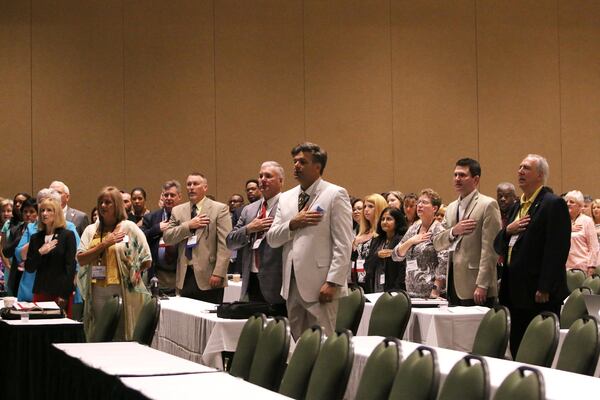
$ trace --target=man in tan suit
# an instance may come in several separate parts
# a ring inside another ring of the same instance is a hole
[[[226,245],[226,238],[232,227],[228,206],[210,199],[206,197],[207,185],[207,179],[201,173],[191,173],[186,180],[189,202],[176,206],[172,210],[168,228],[162,236],[166,245],[178,245],[178,262],[176,274],[176,288],[181,296],[214,303],[222,303],[224,288],[227,284],[227,270],[229,263],[230,253]]]
[[[501,228],[501,219],[498,204],[494,199],[478,192],[477,188],[481,173],[481,167],[477,161],[469,158],[465,158],[457,161],[454,172],[454,187],[459,195],[458,199],[448,205],[443,222],[446,230],[436,235],[433,241],[434,246],[437,251],[450,250],[447,290],[449,303],[455,305],[493,305],[498,293],[497,287],[496,268],[498,257],[493,246],[495,237]]]

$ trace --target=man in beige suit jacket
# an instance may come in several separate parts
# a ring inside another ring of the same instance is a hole
[[[162,236],[166,245],[178,245],[178,262],[176,274],[176,288],[181,296],[193,298],[213,303],[222,303],[224,288],[227,284],[227,270],[229,263],[230,253],[226,245],[226,238],[232,227],[228,206],[210,199],[205,196],[207,189],[207,181],[203,174],[197,173],[191,173],[186,180],[189,202],[176,206],[172,210],[168,228]]]
[[[481,173],[480,165],[476,160],[465,158],[457,161],[454,173],[454,185],[459,197],[447,207],[443,223],[447,230],[440,233],[432,240],[436,250],[450,250],[449,266],[447,287],[449,304],[458,305],[493,305],[498,293],[496,271],[496,265],[498,257],[493,247],[495,237],[501,228],[501,219],[498,204],[494,199],[478,192],[477,188]]]
[[[327,153],[314,143],[303,143],[292,149],[294,165],[294,175],[299,185],[281,194],[279,200],[275,218],[267,235],[267,243],[273,248],[283,247],[282,254],[282,262],[283,266],[281,295],[286,301],[291,330],[294,338],[298,339],[304,330],[316,324],[323,327],[327,336],[334,333],[338,307],[340,297],[347,295],[347,280],[349,275],[352,237],[352,222],[350,201],[346,189],[325,181],[321,177],[327,161]]]

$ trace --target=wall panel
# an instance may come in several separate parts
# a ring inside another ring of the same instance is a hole
[[[124,96],[124,130],[126,187],[141,186],[148,190],[148,208],[155,209],[163,181],[176,178],[184,185],[189,172],[197,171],[205,174],[210,182],[214,184],[215,177],[214,84],[213,1],[178,0],[169,2],[124,1],[124,73],[125,79]]]
[[[217,161],[217,192],[220,200],[226,201],[232,193],[243,193],[244,183],[247,179],[257,177],[261,161],[272,160],[279,161],[287,172],[286,188],[294,186],[289,151],[292,146],[304,139],[304,98],[302,36],[302,1],[254,0],[225,0],[215,2],[215,41]]]
[[[425,187],[431,187],[440,193],[445,203],[449,203],[456,195],[452,187],[452,174],[455,161],[460,157],[478,157],[475,14],[473,1],[438,2],[433,0],[415,2],[406,0],[393,2],[392,14],[393,34],[393,70],[395,185],[404,192],[416,192]]]
[[[600,1],[561,1],[559,5],[560,53],[561,122],[563,166],[563,191],[577,189],[596,198],[600,197],[599,175],[600,167]]]
[[[551,175],[549,183],[557,192],[561,191],[562,183],[561,171],[562,167],[560,125],[560,118],[557,1],[486,0],[477,2],[478,43],[480,154],[483,171],[483,190],[494,194],[496,184],[502,181],[516,182],[517,167],[527,153],[537,153],[546,157],[550,165]]]
[[[32,13],[32,65],[33,185],[35,190],[47,186],[53,178],[63,180],[71,189],[72,205],[87,212],[95,205],[95,199],[100,187],[107,184],[122,185],[124,181],[123,131],[122,18],[121,1],[86,1],[65,0],[56,2],[34,2]]]
[[[306,138],[323,146],[329,153],[330,158],[324,177],[345,187],[356,196],[392,189],[393,181],[392,119],[390,35],[389,1],[305,1],[304,23],[305,27],[306,119]]]
[[[137,184],[149,190],[149,206],[154,209],[162,181],[175,177],[183,182],[190,170],[207,173],[210,192],[224,202],[232,192],[242,191],[244,180],[255,175],[261,160],[276,159],[287,169],[287,188],[293,186],[289,149],[305,139],[322,144],[331,154],[325,177],[359,196],[395,188],[409,193],[429,185],[440,192],[446,203],[455,197],[450,175],[456,158],[467,156],[479,158],[483,167],[482,192],[492,194],[498,181],[516,181],[516,166],[527,152],[544,154],[551,164],[551,184],[557,192],[575,188],[600,197],[595,171],[600,170],[600,4],[587,0],[418,0],[329,0],[176,0],[167,4],[137,0],[4,1],[0,3],[0,166],[0,195],[10,196],[18,191],[36,191],[58,177],[72,188],[72,205],[89,212],[100,186],[111,183],[128,189]]]
[[[12,198],[13,194],[20,191],[31,192],[32,188],[31,145],[31,14],[30,3],[23,1],[5,1],[0,3],[0,135],[1,139],[0,157],[0,196]]]

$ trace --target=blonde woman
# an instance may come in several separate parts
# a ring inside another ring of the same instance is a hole
[[[55,198],[44,198],[38,206],[39,217],[37,231],[31,237],[27,251],[27,258],[25,262],[25,270],[30,273],[36,272],[33,288],[33,302],[54,301],[66,312],[68,317],[72,316],[74,285],[74,279],[76,271],[75,255],[76,251],[76,238],[74,233],[66,228],[66,223],[61,204]]]
[[[571,244],[569,253],[566,264],[567,269],[578,268],[588,272],[588,274],[593,273],[595,267],[598,259],[599,247],[598,239],[592,218],[582,213],[584,202],[583,194],[579,191],[574,190],[567,193],[564,197],[567,204],[571,221]]]
[[[353,242],[353,251],[352,260],[354,261],[352,274],[354,282],[364,286],[366,272],[364,265],[369,254],[369,250],[371,241],[376,234],[377,226],[381,213],[387,206],[387,202],[384,197],[379,194],[372,194],[365,197],[363,201],[363,211],[361,215],[358,234]]]
[[[83,233],[78,251],[77,258],[81,267],[78,276],[78,280],[85,303],[84,316],[85,331],[88,335],[92,332],[95,319],[108,299],[115,295],[120,295],[123,299],[124,310],[116,334],[116,340],[130,340],[142,306],[149,293],[141,278],[142,271],[150,267],[151,263],[150,251],[144,234],[134,222],[128,221],[121,193],[116,187],[109,186],[102,189],[97,199],[97,206],[99,214],[97,223],[88,226]]]

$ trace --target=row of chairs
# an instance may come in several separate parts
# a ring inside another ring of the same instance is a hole
[[[321,327],[317,326],[305,331],[299,339],[294,352],[286,368],[286,361],[288,356],[291,337],[288,319],[284,317],[276,317],[268,323],[264,314],[258,314],[248,319],[241,333],[231,365],[230,374],[252,383],[295,399],[338,399],[342,397],[352,365],[353,357],[351,338],[353,334],[347,330],[330,336],[324,342]]]
[[[571,321],[561,316],[561,325],[566,320],[570,325],[558,358],[556,368],[562,370],[592,376],[594,374],[600,353],[600,344],[597,318],[584,314]],[[551,367],[557,350],[560,332],[558,318],[553,312],[542,312],[530,322],[516,354],[515,361],[546,367]],[[510,317],[508,309],[498,305],[489,311],[483,319],[477,331],[472,352],[481,356],[504,358],[510,333]],[[573,292],[574,297],[570,298],[571,302],[580,298],[582,292],[578,289]]]
[[[439,380],[439,373],[436,353],[434,349],[421,345],[402,362],[401,343],[395,338],[387,338],[374,349],[367,361],[356,395],[356,399],[363,400],[411,399],[420,400],[452,400],[456,399],[467,400],[488,399],[490,391],[489,374],[486,359],[476,355],[467,355],[455,364],[447,376],[438,394]],[[495,400],[512,400],[516,398],[526,400],[541,400],[545,398],[543,377],[535,368],[521,366],[507,376],[494,395]]]
[[[347,385],[354,357],[350,331],[338,331],[323,341],[323,334],[320,327],[316,326],[305,331],[298,342],[286,369],[285,364],[289,349],[290,334],[287,319],[279,316],[267,324],[265,315],[259,314],[249,319],[243,329],[237,351],[232,362],[230,374],[295,399],[342,399]],[[356,399],[376,400],[405,398],[418,400],[485,399],[489,398],[489,373],[485,359],[476,355],[467,355],[452,368],[441,389],[437,357],[435,350],[421,345],[402,362],[401,342],[396,337],[386,337],[373,351],[368,359],[356,393]],[[517,393],[519,399],[544,399],[544,380],[537,370],[527,367],[520,367],[505,379],[493,398],[499,400],[514,399]]]
[[[583,297],[583,293],[591,293],[591,289],[583,287],[574,290],[566,301],[561,313],[560,328],[569,330],[559,357],[557,369],[589,375],[593,375],[600,351],[600,342],[598,337],[597,320],[588,315]],[[558,346],[559,330],[558,317],[552,313],[542,313],[530,323],[516,356],[516,361],[547,367],[551,366]],[[411,300],[405,291],[399,291],[396,295],[389,293],[382,294],[374,306],[369,325],[368,335],[402,338],[411,314]],[[507,308],[497,304],[482,319],[475,336],[472,354],[504,359],[510,335],[510,314]],[[336,324],[336,330],[350,329],[356,335],[365,303],[365,298],[361,288],[353,288],[349,296],[341,299]],[[591,277],[587,279],[600,282],[600,278]],[[585,345],[576,346],[579,342]]]
[[[379,297],[374,306],[370,317],[368,333],[369,336],[378,336],[402,338],[411,315],[412,304],[409,296],[404,290],[400,290],[396,293],[386,292]],[[356,286],[350,289],[349,295],[341,298],[339,302],[338,313],[336,321],[336,330],[341,331],[348,329],[356,336],[363,313],[366,299],[363,291],[361,287]]]
[[[591,274],[588,278],[587,273],[580,269],[575,268],[573,269],[567,269],[567,285],[570,292],[580,287],[587,287],[591,289],[594,294],[600,294],[600,275],[596,273]]]
[[[123,301],[120,295],[115,295],[106,302],[95,322],[93,331],[87,339],[88,342],[110,342],[114,338],[123,309]],[[147,299],[142,307],[138,320],[134,329],[132,340],[145,345],[150,346],[159,320],[161,306],[160,301],[157,297],[152,297]]]

